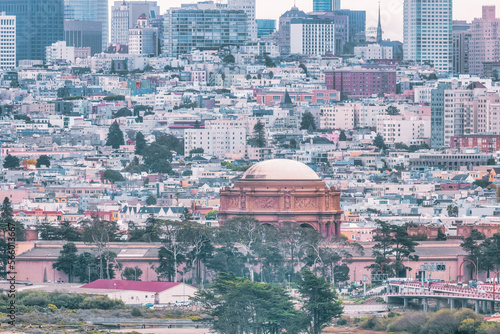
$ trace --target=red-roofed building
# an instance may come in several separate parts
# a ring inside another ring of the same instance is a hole
[[[197,289],[193,286],[182,283],[166,282],[140,281],[116,280],[99,279],[80,287],[87,290],[90,293],[104,294],[111,298],[119,299],[128,304],[143,304],[147,303],[162,304],[166,304],[180,302],[188,302],[190,297],[193,297]]]

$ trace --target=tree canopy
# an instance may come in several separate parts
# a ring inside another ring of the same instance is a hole
[[[316,128],[316,126],[315,119],[311,112],[305,112],[304,114],[303,112],[300,129],[303,130],[307,130],[311,129],[315,130]]]
[[[109,169],[103,173],[101,178],[102,180],[106,180],[112,183],[121,182],[125,180],[125,179],[121,173],[117,171]]]
[[[124,145],[124,138],[123,133],[120,128],[117,122],[115,120],[110,127],[109,130],[107,137],[106,146],[110,146],[114,149],[118,149],[121,145]]]
[[[46,155],[40,155],[38,159],[37,160],[36,167],[38,168],[42,166],[50,167],[50,157]]]
[[[8,154],[5,158],[4,160],[3,167],[9,169],[11,169],[19,167],[20,162],[19,158]]]

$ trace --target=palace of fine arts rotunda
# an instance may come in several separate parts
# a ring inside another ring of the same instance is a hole
[[[340,207],[340,192],[333,188],[329,188],[316,172],[303,163],[292,160],[280,159],[262,161],[249,168],[233,186],[224,188],[220,193],[220,203],[219,220],[221,224],[233,217],[246,216],[252,217],[264,224],[269,224],[279,228],[286,222],[292,222],[304,227],[312,227],[326,238],[336,235],[340,236],[340,228],[342,211]]]

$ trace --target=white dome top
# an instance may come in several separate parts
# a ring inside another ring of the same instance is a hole
[[[242,179],[247,180],[253,179],[258,180],[321,180],[316,173],[316,172],[306,165],[297,161],[285,159],[275,159],[273,160],[269,160],[257,163],[251,167],[243,174]]]

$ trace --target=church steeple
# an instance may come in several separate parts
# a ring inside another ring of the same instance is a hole
[[[380,0],[379,3],[378,19],[377,36],[377,43],[381,43],[383,40],[381,22],[381,13]]]

